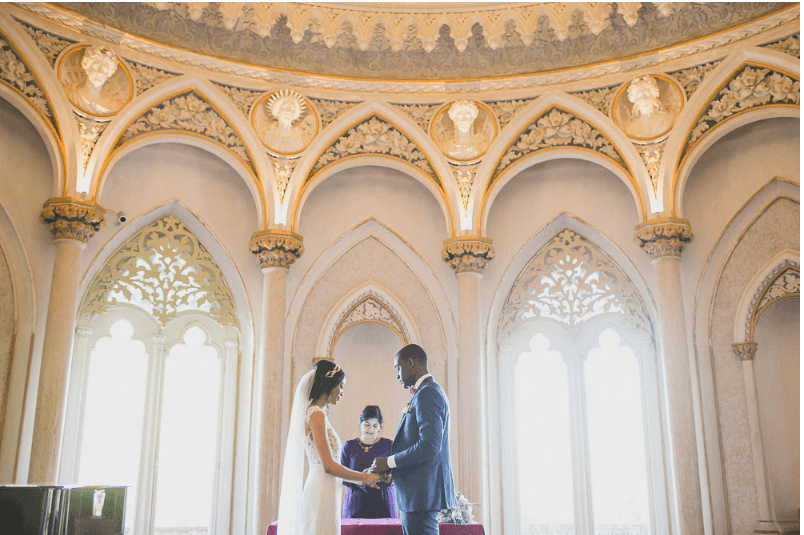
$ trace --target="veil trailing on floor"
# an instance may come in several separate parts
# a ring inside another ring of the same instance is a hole
[[[315,370],[311,370],[303,376],[295,391],[286,445],[281,484],[278,520],[278,535],[298,535],[300,524],[300,512],[304,480],[305,436],[305,414],[310,402],[309,398],[315,375]]]

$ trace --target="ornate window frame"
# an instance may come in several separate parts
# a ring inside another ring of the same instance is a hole
[[[669,496],[669,460],[665,456],[665,437],[660,364],[651,318],[653,309],[649,309],[642,295],[650,295],[640,279],[638,287],[620,265],[628,266],[627,259],[621,251],[605,249],[583,235],[591,235],[597,242],[606,243],[605,237],[564,213],[536,234],[514,259],[500,283],[498,295],[509,289],[494,302],[489,324],[489,352],[497,356],[489,364],[490,398],[496,390],[499,406],[490,408],[491,413],[498,412],[497,430],[492,431],[492,435],[515,437],[514,419],[510,416],[516,408],[513,396],[517,356],[525,349],[530,338],[537,332],[545,333],[551,341],[551,348],[561,352],[568,367],[581,365],[590,349],[596,346],[599,334],[608,327],[614,327],[624,343],[633,349],[639,365],[644,416],[651,529],[653,533],[663,533],[669,530],[670,520],[667,500]],[[561,234],[567,230],[582,237],[595,251],[598,258],[607,258],[609,269],[615,269],[623,279],[616,287],[626,290],[626,306],[612,306],[608,312],[592,315],[575,326],[550,318],[535,317],[516,333],[505,333],[506,309],[512,293],[532,264],[539,259]],[[520,515],[518,499],[518,470],[513,453],[490,443],[490,454],[497,457],[499,503],[492,500],[491,508],[499,506],[501,512],[495,528],[515,532],[520,531]],[[576,513],[576,525],[583,531],[585,525],[591,527],[591,497],[585,476],[574,478]],[[586,466],[585,454],[573,452],[573,463],[577,466]],[[577,387],[570,404],[584,401]],[[579,501],[590,504],[579,512]],[[629,269],[638,281],[636,269]],[[585,431],[581,429],[581,437],[585,440]]]

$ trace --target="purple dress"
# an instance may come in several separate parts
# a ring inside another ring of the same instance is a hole
[[[363,486],[343,481],[346,488],[343,510],[343,518],[398,518],[397,512],[394,488],[390,485],[380,485],[380,489],[374,489],[367,486]],[[388,457],[391,453],[392,441],[383,437],[365,451],[358,438],[346,441],[343,446],[341,456],[341,464],[350,469],[361,472],[365,469],[370,467],[376,457]]]

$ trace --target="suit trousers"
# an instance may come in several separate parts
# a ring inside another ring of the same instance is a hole
[[[420,511],[408,512],[400,511],[401,524],[404,535],[439,535],[439,525],[437,519],[438,510]]]

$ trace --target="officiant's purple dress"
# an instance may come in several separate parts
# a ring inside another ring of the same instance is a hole
[[[379,489],[365,487],[344,481],[346,488],[343,510],[343,518],[397,518],[395,495],[393,486],[381,485]],[[348,440],[343,446],[341,456],[341,465],[360,472],[371,466],[376,457],[386,457],[391,454],[392,441],[382,437],[366,451],[361,447],[359,439]]]

